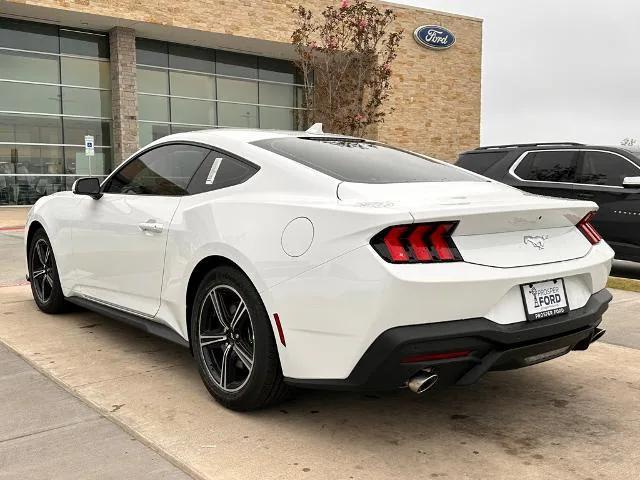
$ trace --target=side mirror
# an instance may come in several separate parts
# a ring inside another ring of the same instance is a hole
[[[94,177],[83,177],[85,178],[80,178],[75,181],[72,187],[72,193],[79,195],[87,195],[97,200],[97,199],[101,198],[102,195],[100,191],[100,182],[98,178]]]
[[[623,187],[628,188],[640,188],[640,176],[635,176],[637,177],[625,177],[623,181]]]

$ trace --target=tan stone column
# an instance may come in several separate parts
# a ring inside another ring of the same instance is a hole
[[[138,110],[136,76],[135,30],[121,27],[116,27],[109,32],[110,50],[110,63],[112,99],[113,135],[112,141],[113,161],[113,167],[118,165],[138,149]]]

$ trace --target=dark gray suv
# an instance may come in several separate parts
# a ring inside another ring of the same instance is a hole
[[[616,258],[640,262],[640,154],[614,147],[592,146],[570,142],[488,146],[462,153],[456,164],[462,167],[523,190],[537,194],[574,199],[593,200],[600,208],[592,223],[616,252]]]

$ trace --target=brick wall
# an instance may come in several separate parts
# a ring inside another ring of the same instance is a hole
[[[389,104],[396,109],[379,128],[379,140],[399,144],[406,148],[449,161],[456,159],[459,152],[479,146],[480,137],[481,58],[482,50],[482,24],[474,20],[429,12],[394,8],[398,14],[398,22],[405,30],[405,37],[401,44],[395,65],[393,79],[394,91]],[[452,48],[443,51],[429,50],[417,44],[413,38],[413,32],[419,25],[438,24],[446,27],[456,35],[456,43]]]
[[[113,129],[112,149],[114,166],[119,164],[138,149],[138,140],[136,70],[135,31],[127,28],[117,27],[109,31],[110,51],[110,68],[111,72]]]
[[[479,145],[481,69],[482,24],[480,20],[393,4],[383,4],[398,13],[398,25],[406,31],[394,69],[394,91],[389,102],[396,110],[377,130],[379,138],[420,152],[449,160],[455,159],[458,152]],[[40,6],[58,10],[86,13],[89,21],[92,15],[102,16],[101,23],[107,17],[126,21],[197,30],[288,43],[295,23],[290,9],[301,3],[318,12],[328,4],[338,5],[338,0],[87,0],[73,2],[57,0],[6,0],[10,3]],[[450,49],[443,51],[427,50],[413,40],[414,28],[424,24],[441,24],[455,33],[458,42]],[[134,121],[125,120],[120,127],[122,151],[126,151],[133,140],[135,129]],[[120,108],[133,108],[135,97],[120,103]],[[122,84],[127,87],[133,81],[124,74]]]

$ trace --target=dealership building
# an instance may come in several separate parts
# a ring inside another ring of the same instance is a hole
[[[68,189],[78,176],[104,176],[141,146],[170,133],[218,127],[245,127],[275,129],[305,129],[299,124],[302,90],[294,65],[290,36],[296,25],[292,8],[301,3],[317,12],[338,0],[15,0],[0,0],[0,205],[29,205],[41,196]],[[392,8],[398,17],[395,27],[405,31],[393,69],[393,91],[388,104],[394,111],[371,133],[376,139],[451,161],[459,152],[479,145],[482,36],[482,24],[479,19],[374,1],[383,8]],[[429,48],[414,38],[414,30],[425,25],[442,26],[456,41],[448,48]]]

